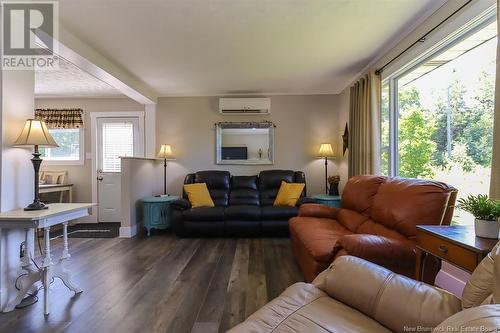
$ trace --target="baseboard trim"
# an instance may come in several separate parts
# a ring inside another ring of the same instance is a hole
[[[129,227],[120,227],[119,232],[119,237],[122,238],[131,238],[137,235],[137,226],[135,225],[133,225]]]

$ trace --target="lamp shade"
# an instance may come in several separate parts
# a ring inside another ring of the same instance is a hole
[[[330,143],[325,143],[321,144],[318,154],[318,157],[327,158],[331,157],[335,157],[333,150],[333,149]]]
[[[47,126],[43,121],[32,119],[27,119],[25,123],[24,127],[21,133],[14,143],[14,146],[30,146],[53,147],[58,147],[58,145],[54,139],[49,132]]]
[[[171,160],[175,159],[174,155],[173,154],[171,146],[168,144],[162,144],[159,151],[157,156],[158,158],[167,159],[171,159]]]

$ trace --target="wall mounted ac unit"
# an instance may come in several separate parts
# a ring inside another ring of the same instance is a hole
[[[270,98],[219,98],[219,113],[226,115],[241,115],[264,114],[269,114],[270,112],[271,103]]]

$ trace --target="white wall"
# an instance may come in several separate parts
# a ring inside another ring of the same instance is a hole
[[[90,117],[90,112],[107,112],[144,111],[144,105],[138,103],[128,98],[37,98],[35,101],[35,108],[82,108],[85,113],[85,128],[84,132],[85,138],[85,152],[90,154],[91,150],[91,140]],[[84,165],[75,166],[61,165],[47,165],[42,163],[42,170],[67,170],[69,182],[74,184],[74,193],[73,200],[76,202],[92,202],[91,176],[92,172],[91,167],[92,163],[91,159],[85,159]]]
[[[0,211],[4,212],[25,206],[33,200],[34,188],[34,173],[32,164],[30,160],[32,150],[11,147],[13,143],[22,130],[26,119],[34,117],[34,73],[28,70],[14,71],[2,71],[1,133],[2,131],[1,158]],[[19,267],[20,263],[19,248],[21,243],[24,239],[24,231],[2,229],[0,233],[0,308],[4,307],[9,299],[13,298],[16,294],[15,281],[20,272]],[[29,250],[33,251],[32,245]]]
[[[121,206],[122,208],[121,217],[120,237],[129,238],[135,236],[137,232],[137,228],[142,220],[142,199],[146,197],[161,194],[163,190],[163,162],[155,159],[139,158],[121,158]]]
[[[296,96],[271,96],[271,114],[267,116],[223,116],[218,113],[218,97],[185,97],[159,98],[157,106],[157,146],[163,143],[171,144],[177,160],[169,163],[168,169],[169,187],[171,194],[181,194],[183,179],[187,173],[202,170],[227,170],[236,175],[253,175],[264,169],[289,169],[305,171],[307,180],[308,194],[324,193],[324,165],[322,160],[315,158],[321,142],[332,142],[336,148],[340,140],[338,117],[338,95],[310,95]],[[275,135],[275,165],[255,166],[215,165],[215,123],[221,121],[259,121],[270,120],[276,124]],[[329,175],[338,173],[335,163],[329,163]]]

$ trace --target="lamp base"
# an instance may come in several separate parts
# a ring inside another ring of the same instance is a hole
[[[26,211],[30,211],[41,210],[48,209],[48,206],[43,203],[39,201],[34,201],[34,202],[30,204],[26,207],[23,209]]]

